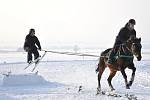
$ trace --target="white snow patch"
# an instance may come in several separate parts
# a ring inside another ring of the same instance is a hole
[[[18,100],[18,99],[5,95],[0,95],[0,100]]]
[[[3,81],[2,87],[3,86],[25,86],[38,85],[42,85],[49,84],[49,82],[45,80],[42,76],[34,74],[15,74],[17,75],[13,74],[15,75],[4,76]]]

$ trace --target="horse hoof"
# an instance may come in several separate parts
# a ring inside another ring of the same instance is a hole
[[[100,91],[97,91],[96,95],[100,94]]]
[[[101,93],[97,92],[96,95],[99,95]]]
[[[128,86],[126,86],[126,89],[130,89],[130,87]]]
[[[126,86],[126,89],[130,89],[130,85],[128,83]]]
[[[98,95],[101,91],[101,89],[99,88],[97,88],[97,93]]]
[[[132,85],[132,81],[129,81],[128,86],[131,86]]]

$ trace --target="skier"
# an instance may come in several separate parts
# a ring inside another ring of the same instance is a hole
[[[27,53],[28,51],[27,58],[27,63],[29,63],[29,65],[32,61],[32,54],[34,54],[34,60],[38,59],[40,56],[38,50],[38,48],[41,52],[41,47],[40,43],[38,39],[35,35],[35,30],[34,29],[30,29],[29,34],[26,36],[24,44],[24,49]]]

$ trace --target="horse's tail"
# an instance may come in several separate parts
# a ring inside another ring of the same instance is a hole
[[[107,58],[108,54],[111,49],[110,47],[109,49],[107,49],[101,53],[99,60],[98,66],[96,70],[96,74],[98,72],[100,67],[106,67],[105,64],[105,59]]]
[[[105,67],[104,57],[100,57],[97,69],[96,68],[96,73],[99,72],[99,68],[101,67]]]

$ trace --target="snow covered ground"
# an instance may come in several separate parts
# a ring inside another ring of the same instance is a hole
[[[123,97],[115,97],[103,95],[96,95],[97,81],[97,74],[94,72],[98,62],[98,58],[90,57],[83,57],[63,55],[53,54],[49,53],[44,57],[43,62],[41,62],[33,73],[31,71],[34,66],[31,66],[25,70],[23,69],[28,65],[25,63],[26,59],[26,53],[19,52],[9,52],[7,53],[1,53],[0,62],[0,100],[127,100],[129,99],[123,95],[127,94],[137,96],[137,100],[150,100],[150,72],[149,68],[150,64],[150,59],[149,54],[143,55],[143,58],[141,62],[134,61],[137,69],[135,79],[133,85],[130,90],[125,89],[124,81],[122,76],[120,72],[117,72],[116,76],[113,78],[112,83],[115,89],[115,92],[121,94]],[[109,91],[109,88],[107,83],[107,79],[110,71],[106,69],[103,75],[101,80],[102,90]],[[131,74],[131,71],[127,69],[126,71],[129,78]],[[11,72],[9,76],[1,75],[4,74],[8,74],[6,73]],[[37,75],[34,73],[38,71]],[[79,93],[79,88],[81,90]]]

